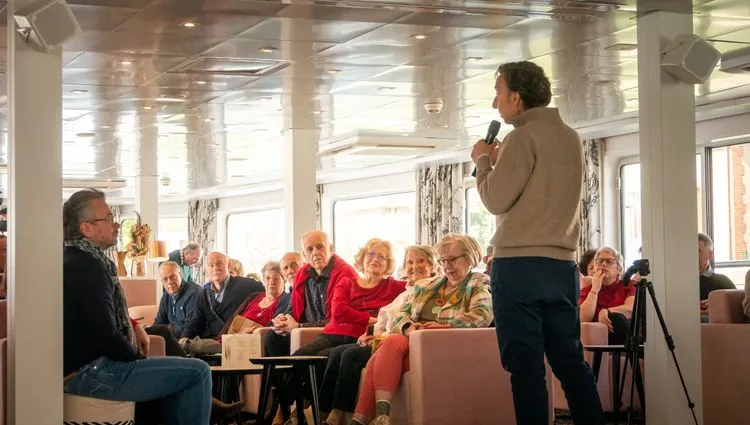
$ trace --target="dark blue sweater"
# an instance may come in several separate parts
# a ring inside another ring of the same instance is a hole
[[[182,334],[183,330],[187,323],[189,317],[194,312],[196,303],[201,295],[202,289],[199,285],[189,282],[183,280],[175,297],[165,292],[163,293],[154,325],[164,325],[173,324],[172,332],[178,339]]]
[[[233,314],[244,301],[252,294],[256,292],[264,292],[263,285],[253,279],[237,276],[230,278],[224,290],[222,301],[217,302],[209,289],[201,289],[198,295],[198,299],[195,305],[194,313],[188,318],[188,322],[182,332],[181,337],[192,338],[197,336],[203,338],[217,338],[226,321],[232,318]]]
[[[136,360],[142,357],[117,328],[115,320],[116,314],[114,304],[115,288],[108,283],[107,272],[101,263],[91,255],[73,247],[65,247],[63,253],[63,341],[64,375],[68,375],[102,356],[114,361],[127,362]]]

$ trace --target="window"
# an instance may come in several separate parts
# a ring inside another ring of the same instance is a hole
[[[495,216],[487,211],[480,198],[477,188],[473,187],[466,190],[466,224],[467,234],[477,239],[480,246],[484,249],[490,245],[490,241],[495,232],[496,224]]]
[[[188,242],[188,222],[186,217],[168,217],[166,218],[160,218],[158,222],[159,223],[158,234],[159,240],[165,241],[168,252],[180,249]]]
[[[349,263],[353,263],[354,257],[362,245],[368,240],[375,237],[388,241],[393,245],[396,270],[400,270],[406,247],[415,244],[416,237],[415,226],[416,221],[415,212],[416,196],[415,192],[404,193],[337,201],[333,206],[334,218],[334,246],[336,253]]]
[[[639,163],[622,165],[620,172],[621,186],[621,249],[626,264],[630,264],[636,259],[640,258],[639,250],[642,246],[641,199],[641,176]],[[696,229],[696,233],[703,230],[702,207],[702,194],[701,159],[700,155],[696,155],[696,173],[697,179],[696,192],[698,221]]]
[[[131,233],[132,227],[136,224],[137,220],[134,218],[126,218],[119,223],[121,224],[119,232],[119,250],[126,251],[128,245],[132,240]]]
[[[748,260],[748,246],[750,239],[750,143],[747,143],[710,149],[711,179],[712,234],[714,242],[714,254],[716,262],[741,261]]]
[[[284,245],[285,237],[284,210],[280,208],[266,210],[231,214],[227,218],[227,255],[231,258],[237,259],[242,263],[245,274],[253,272],[259,273],[263,265],[270,260],[278,261],[285,252]]]

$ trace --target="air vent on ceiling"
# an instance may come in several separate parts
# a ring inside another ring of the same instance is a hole
[[[338,138],[326,143],[322,143],[318,153],[322,156],[343,155],[376,156],[410,156],[430,153],[458,146],[460,139],[459,133],[447,130],[442,130],[431,132],[409,133],[402,133],[367,131],[360,131]]]
[[[262,60],[235,58],[221,58],[199,57],[195,59],[187,62],[178,68],[170,72],[174,73],[205,74],[235,75],[246,76],[262,76],[270,74],[288,66],[288,62],[282,61]]]
[[[744,48],[727,52],[722,55],[720,65],[720,70],[723,72],[733,73],[750,72],[750,46]]]

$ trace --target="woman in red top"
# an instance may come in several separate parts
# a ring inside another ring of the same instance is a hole
[[[609,344],[617,345],[624,344],[627,337],[636,288],[631,284],[624,286],[620,280],[623,269],[623,256],[617,251],[608,247],[602,247],[597,251],[593,261],[596,265],[594,273],[591,277],[591,286],[582,287],[579,300],[580,308],[580,321],[585,322],[597,322],[604,323],[609,328]]]
[[[401,293],[405,290],[405,281],[397,280],[391,276],[394,270],[395,263],[392,252],[392,247],[389,242],[377,238],[368,240],[365,246],[361,248],[355,258],[354,268],[364,274],[356,280],[345,278],[334,288],[331,319],[324,328],[324,333],[351,336],[355,342],[359,336],[366,332],[368,325],[376,323],[379,310],[390,303]]]
[[[269,326],[273,318],[278,314],[287,313],[291,307],[291,298],[289,294],[285,292],[284,279],[279,262],[274,261],[270,261],[265,264],[261,270],[262,278],[265,289],[265,293],[259,293],[253,294],[242,304],[239,307],[233,316],[240,315],[262,326]],[[226,334],[231,324],[231,319],[225,325],[220,334]],[[252,333],[257,327],[255,328],[246,328],[240,333]]]

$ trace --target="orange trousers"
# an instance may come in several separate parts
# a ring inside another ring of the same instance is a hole
[[[372,418],[375,414],[375,390],[382,390],[394,394],[398,388],[403,373],[409,370],[409,339],[401,334],[391,334],[385,338],[375,353],[367,363],[364,382],[359,397],[355,412],[363,415],[367,418]]]

